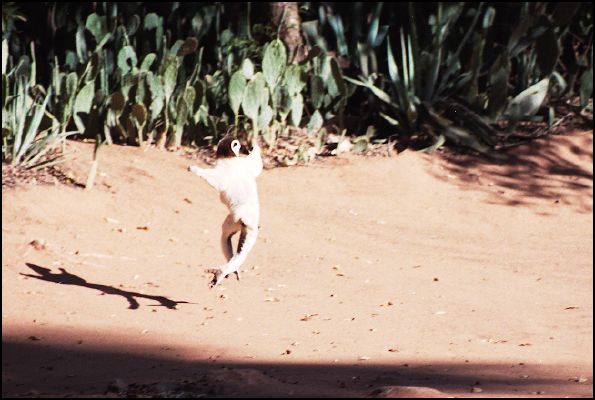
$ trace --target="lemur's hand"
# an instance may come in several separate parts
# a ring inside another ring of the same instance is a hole
[[[252,135],[251,141],[252,151],[257,150],[255,149],[260,149],[258,142],[258,140],[257,135]]]

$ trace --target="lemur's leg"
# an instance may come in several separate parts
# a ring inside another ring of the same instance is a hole
[[[233,256],[232,237],[239,231],[241,231],[242,227],[241,223],[233,221],[232,215],[231,214],[227,216],[222,225],[221,244],[222,250],[225,257],[226,261],[229,261]]]
[[[242,229],[242,225],[240,222],[236,222],[230,213],[225,219],[222,225],[221,241],[221,245],[222,251],[227,262],[233,257],[232,237],[239,231]],[[207,272],[215,274],[214,281],[221,273],[221,268],[213,268],[205,270]],[[226,277],[225,275],[222,277]]]
[[[241,248],[228,262],[228,263],[221,267],[219,274],[215,273],[215,276],[211,284],[211,287],[218,285],[227,274],[238,271],[239,267],[245,262],[248,254],[255,245],[258,234],[258,226],[242,224],[242,235],[244,239],[242,243]]]
[[[238,222],[234,222],[232,215],[228,215],[223,225],[222,230],[221,243],[223,252],[227,262],[233,257],[233,252],[232,237],[239,231],[241,232],[237,252],[241,251],[240,250],[245,236],[242,230],[242,224]],[[239,282],[240,279],[239,270],[235,271],[236,277]]]
[[[246,233],[245,229],[241,229],[241,231],[238,243],[236,254],[241,252],[242,249],[245,241],[246,239]],[[238,281],[240,280],[240,276],[239,271],[240,273],[239,267],[238,270],[235,271],[236,277]]]

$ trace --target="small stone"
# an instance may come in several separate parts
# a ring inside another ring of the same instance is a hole
[[[30,242],[30,244],[37,250],[39,251],[47,249],[46,248],[46,244],[45,240],[41,239],[36,239]]]
[[[280,299],[276,297],[267,297],[266,299],[265,297],[265,302],[280,302]]]
[[[444,398],[448,397],[447,394],[436,389],[425,387],[401,386],[385,386],[374,389],[369,395],[370,397],[381,398]]]
[[[126,383],[122,380],[118,378],[113,381],[109,383],[107,390],[108,393],[119,393],[124,392],[127,388],[128,387]]]

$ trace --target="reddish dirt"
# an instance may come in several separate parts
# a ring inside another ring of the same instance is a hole
[[[450,396],[520,397],[593,396],[593,144],[591,131],[547,138],[512,150],[507,161],[487,162],[473,156],[451,155],[441,157],[409,152],[389,158],[342,157],[308,167],[266,170],[258,180],[262,207],[261,234],[238,283],[232,276],[216,289],[207,289],[210,276],[202,271],[222,263],[218,230],[227,212],[210,186],[185,170],[191,161],[172,153],[115,146],[102,148],[96,186],[90,193],[73,186],[30,185],[2,192],[2,390],[3,396],[104,395],[111,383],[111,396],[130,394],[136,390],[193,395],[292,395],[413,397]],[[84,184],[90,162],[92,145],[68,143],[74,157],[64,167],[75,180]]]

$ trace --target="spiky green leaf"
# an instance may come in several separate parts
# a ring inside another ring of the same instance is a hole
[[[155,13],[150,13],[145,16],[144,23],[144,29],[147,30],[155,29],[162,25],[162,17],[160,17]]]
[[[253,78],[254,74],[254,66],[250,59],[248,58],[247,58],[243,60],[242,64],[241,69],[246,79],[250,80]]]
[[[593,89],[593,67],[585,71],[582,75],[580,79],[580,101],[581,107],[586,107],[588,103],[590,97],[592,97]]]
[[[260,72],[255,75],[253,80],[246,85],[242,102],[242,109],[244,110],[244,114],[253,120],[256,120],[259,114],[259,110],[261,106],[263,92],[268,93],[266,89],[266,82]]]
[[[80,25],[77,30],[76,36],[75,38],[77,54],[80,63],[82,63],[86,62],[87,58],[87,47],[85,38],[84,33],[85,28],[81,25]]]
[[[324,82],[320,76],[316,75],[311,75],[310,80],[310,91],[311,101],[314,108],[318,109],[322,106],[324,98],[325,93],[324,88]]]
[[[489,79],[490,85],[488,89],[488,108],[490,116],[493,118],[497,117],[506,105],[508,92],[508,81],[511,70],[510,59],[506,53],[502,53],[498,57],[490,69]]]
[[[315,111],[312,115],[310,120],[307,126],[308,130],[313,131],[318,131],[322,126],[324,121],[323,120],[322,116],[318,110],[315,110]]]
[[[118,53],[118,58],[117,63],[118,67],[122,72],[123,75],[131,71],[131,69],[135,68],[137,64],[137,58],[135,50],[132,46],[124,46]]]
[[[262,64],[263,75],[270,89],[273,90],[282,74],[287,62],[287,56],[284,44],[278,39],[277,39],[267,45],[265,49]]]
[[[2,43],[2,75],[6,74],[7,65],[9,54],[8,44],[8,40],[3,38]]]
[[[330,60],[331,71],[331,75],[333,79],[335,86],[337,90],[337,94],[332,93],[330,94],[335,95],[346,96],[347,90],[345,82],[342,73],[336,60],[334,58]]]
[[[95,86],[93,81],[86,84],[79,92],[76,97],[74,107],[74,112],[78,114],[79,112],[88,113],[90,112],[94,97],[95,93],[94,88]]]
[[[72,72],[67,75],[65,83],[65,94],[68,99],[74,98],[75,92],[77,88],[78,82],[78,77],[76,73]]]
[[[345,57],[348,53],[348,48],[347,41],[345,35],[345,31],[342,20],[341,16],[337,15],[329,15],[328,20],[329,24],[333,30],[335,37],[337,41],[337,46],[338,54]]]
[[[229,101],[234,115],[238,115],[239,109],[242,103],[244,93],[246,86],[246,79],[242,71],[238,70],[231,77],[228,90]]]
[[[300,93],[296,95],[291,97],[291,121],[292,125],[296,126],[300,126],[300,124],[302,117],[304,104],[303,97]]]
[[[196,90],[195,88],[191,86],[187,86],[184,91],[184,97],[186,101],[188,108],[188,115],[192,114],[193,107],[195,103],[196,97]]]
[[[140,71],[147,71],[150,69],[154,62],[156,58],[157,57],[155,53],[148,53],[144,58],[142,62],[140,67]]]
[[[272,108],[268,105],[267,105],[261,109],[258,118],[258,124],[260,129],[268,127],[272,120],[274,116],[274,112]]]
[[[128,20],[127,26],[126,28],[126,32],[129,37],[133,36],[137,31],[140,26],[141,22],[140,18],[137,14],[133,14]]]
[[[92,12],[87,18],[85,26],[88,31],[94,36],[96,43],[100,43],[105,36],[108,32],[107,25],[107,21],[105,16],[100,16]]]
[[[542,74],[542,76],[549,76],[554,71],[560,54],[560,50],[556,33],[554,31],[553,27],[550,26],[537,40],[535,46],[537,57],[537,63]]]
[[[285,71],[284,77],[284,81],[288,91],[291,96],[293,96],[301,92],[306,85],[306,83],[303,78],[303,71],[301,67],[297,65],[293,64],[288,66]]]
[[[164,82],[164,93],[167,100],[170,98],[173,93],[176,86],[177,77],[178,71],[178,67],[176,62],[170,62],[166,68],[163,76]]]
[[[184,56],[192,54],[197,50],[198,46],[198,40],[194,37],[188,37],[183,43],[177,52],[177,56],[183,57]]]
[[[507,109],[506,114],[511,120],[517,121],[523,118],[534,115],[540,108],[547,94],[549,83],[549,78],[546,78],[531,86],[512,99]]]

